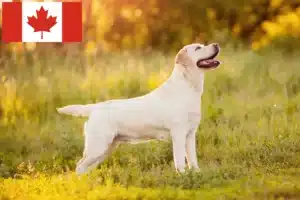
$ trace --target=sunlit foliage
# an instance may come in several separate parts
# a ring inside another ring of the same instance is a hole
[[[284,0],[234,0],[212,1],[168,0],[151,0],[147,1],[141,0],[88,0],[83,2],[84,38],[83,46],[87,54],[95,54],[99,52],[108,51],[140,49],[144,50],[155,49],[160,49],[168,51],[177,49],[184,44],[197,41],[205,42],[216,40],[221,43],[225,43],[231,38],[242,41],[247,45],[255,49],[269,45],[276,35],[276,37],[290,37],[299,38],[299,15],[300,3],[296,0],[282,1]],[[2,52],[6,50],[16,52],[26,50],[26,46],[20,44],[2,45],[5,49],[1,48]],[[32,44],[29,48],[34,48]],[[82,46],[76,48],[82,49]]]

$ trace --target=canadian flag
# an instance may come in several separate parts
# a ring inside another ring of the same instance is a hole
[[[2,2],[2,41],[5,42],[78,42],[82,41],[82,7],[81,2]]]

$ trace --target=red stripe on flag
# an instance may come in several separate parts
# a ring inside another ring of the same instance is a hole
[[[82,40],[82,6],[81,2],[63,2],[62,5],[62,42],[81,42]]]
[[[5,42],[21,42],[22,40],[22,6],[21,2],[3,2],[2,7],[2,40]]]

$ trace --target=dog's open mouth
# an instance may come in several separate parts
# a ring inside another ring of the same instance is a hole
[[[220,65],[220,61],[219,61],[214,58],[218,55],[219,51],[218,49],[213,55],[205,59],[202,59],[197,62],[197,66],[200,68],[204,68],[206,69],[210,68],[214,68]]]

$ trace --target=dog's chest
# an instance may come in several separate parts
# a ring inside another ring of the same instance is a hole
[[[201,114],[200,110],[199,112],[194,111],[190,111],[189,113],[188,111],[188,117],[187,115],[188,121],[188,122],[192,124],[196,124],[200,123],[201,119]]]
[[[178,123],[188,124],[192,126],[195,124],[199,124],[201,119],[201,106],[200,102],[196,101],[188,101],[182,104],[178,103],[177,106],[173,106],[173,110],[171,111],[169,116],[168,116],[171,120],[172,121]]]

